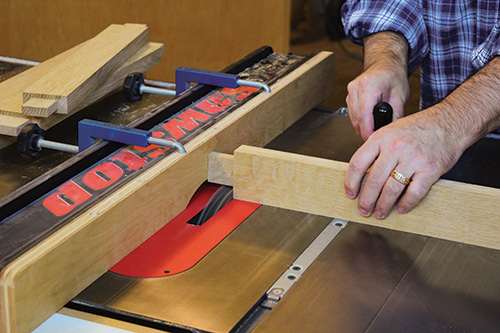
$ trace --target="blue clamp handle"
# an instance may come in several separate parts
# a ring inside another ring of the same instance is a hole
[[[178,95],[190,88],[190,82],[198,83],[202,84],[215,86],[219,87],[236,88],[238,87],[238,81],[240,77],[237,75],[225,73],[216,72],[205,70],[196,69],[184,67],[180,67],[176,69],[176,95]]]
[[[129,145],[133,145],[142,147],[146,147],[152,144],[177,149],[178,152],[182,154],[186,153],[184,146],[180,143],[170,139],[162,139],[153,137],[152,132],[144,130],[87,119],[84,119],[78,122],[78,150],[81,152],[93,145],[96,141],[97,138],[121,143]]]
[[[148,131],[112,124],[88,119],[84,119],[78,122],[78,140],[79,152],[81,152],[95,143],[97,138],[132,145],[136,145],[141,147],[145,147],[149,145],[148,140],[152,133]]]

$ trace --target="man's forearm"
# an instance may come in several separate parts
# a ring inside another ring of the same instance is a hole
[[[391,66],[397,66],[404,70],[406,76],[408,71],[408,59],[409,45],[404,37],[396,33],[388,31],[383,31],[363,38],[364,52],[364,71],[376,63],[385,63]]]
[[[432,110],[436,115],[437,121],[443,122],[443,125],[449,128],[450,134],[463,141],[463,145],[467,148],[486,134],[491,131],[500,127],[500,57],[497,56],[487,65],[460,86],[441,102],[436,105]]]

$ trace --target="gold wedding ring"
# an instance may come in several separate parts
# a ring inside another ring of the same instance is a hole
[[[391,176],[396,180],[402,184],[406,186],[409,184],[410,180],[410,178],[408,178],[403,175],[399,172],[395,170],[394,169],[391,173]]]

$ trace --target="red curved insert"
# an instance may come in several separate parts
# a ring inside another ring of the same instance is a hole
[[[197,263],[249,216],[261,205],[233,199],[210,219],[200,226],[191,225],[187,222],[202,210],[215,192],[221,186],[212,184],[204,184],[196,193],[186,209],[121,261],[111,268],[112,272],[123,275],[134,277],[164,277],[182,272],[192,267]]]

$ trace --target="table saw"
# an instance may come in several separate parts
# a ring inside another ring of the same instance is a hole
[[[437,331],[497,331],[500,325],[500,254],[497,250],[328,217],[231,199],[231,188],[205,183],[193,194],[188,192],[189,207],[170,218],[163,207],[187,195],[174,186],[156,188],[140,170],[150,157],[152,168],[161,166],[163,155],[179,153],[156,147],[134,149],[135,157],[115,158],[128,154],[121,144],[101,142],[77,155],[46,150],[34,161],[18,155],[14,144],[1,151],[1,196],[0,249],[2,269],[36,251],[53,251],[43,245],[52,237],[87,215],[91,219],[105,215],[104,223],[129,216],[136,227],[129,230],[130,238],[115,240],[113,230],[103,229],[107,235],[89,235],[74,242],[80,247],[59,255],[70,255],[83,251],[91,258],[95,244],[111,244],[128,248],[126,242],[138,243],[125,253],[107,247],[103,253],[114,253],[112,258],[102,255],[97,262],[105,261],[111,269],[103,274],[79,272],[72,282],[83,290],[73,289],[73,299],[37,328],[39,332],[69,329],[54,322],[58,316],[76,319],[68,326],[86,323],[93,329],[121,329],[126,331],[222,332]],[[212,105],[220,108],[226,97],[219,88],[198,85],[175,99],[148,94],[139,102],[126,102],[121,93],[111,95],[47,131],[47,137],[72,143],[77,142],[75,126],[83,117],[146,129],[156,128],[186,108],[197,111],[207,95],[217,99]],[[345,109],[314,108],[306,103],[307,110],[275,135],[261,134],[270,142],[258,141],[270,149],[347,162],[363,141],[352,131]],[[445,178],[492,187],[500,187],[499,166],[500,142],[494,138],[484,138],[468,150]],[[276,61],[270,48],[262,48],[229,66],[226,71],[238,73],[267,58],[277,71],[268,77],[271,90],[314,57],[286,57]],[[104,200],[118,201],[127,194],[120,190],[127,183],[145,184],[149,189],[132,200],[144,202],[140,207],[129,202],[120,207],[121,214],[106,214],[94,207]],[[41,286],[57,284],[54,276],[70,274],[66,267],[76,267],[79,262],[62,265],[49,257],[27,279],[37,276],[49,280]],[[216,131],[226,118],[221,117],[177,138],[187,147],[187,155],[200,132]],[[230,101],[240,108],[250,107],[251,100],[266,93],[242,90]],[[196,176],[196,168],[177,169],[173,177],[183,183]],[[152,223],[158,231],[144,242],[134,235]],[[78,185],[90,195],[84,200],[66,187],[60,188],[69,182]],[[35,203],[52,196],[55,203],[50,215]],[[3,76],[19,69],[20,65],[2,61],[0,68]],[[98,185],[112,182],[116,164],[122,171],[116,186]],[[40,296],[28,311],[37,311],[47,305]],[[83,187],[85,176],[95,177],[94,188]],[[266,126],[258,119],[249,119],[247,126]],[[114,167],[95,169],[118,159]],[[219,152],[232,152],[233,147],[218,147]],[[12,312],[2,309],[4,323]],[[233,135],[247,137],[241,127]],[[304,90],[301,99],[315,92]],[[92,265],[79,256],[82,266]],[[164,216],[164,221],[150,221]],[[158,210],[159,214],[144,212]],[[60,287],[67,289],[71,282]],[[247,138],[243,143],[254,143]],[[62,240],[58,246],[67,246]]]

